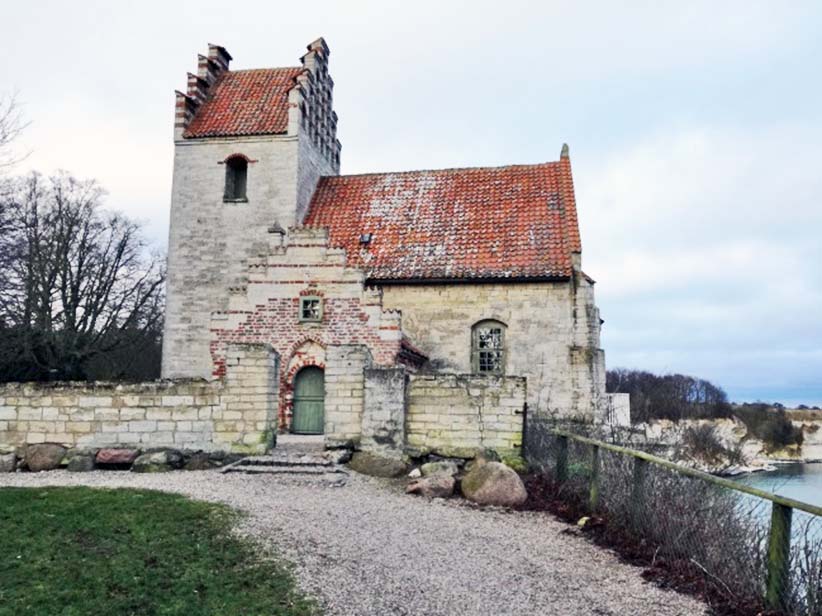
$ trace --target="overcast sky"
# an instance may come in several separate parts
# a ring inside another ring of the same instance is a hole
[[[107,204],[145,222],[152,241],[165,246],[171,178],[174,89],[182,89],[209,41],[227,47],[237,68],[295,65],[306,44],[322,34],[330,46],[344,173],[556,161],[563,141],[570,144],[582,232],[584,269],[596,279],[607,365],[694,374],[723,385],[732,399],[822,404],[822,4],[818,2],[487,2],[206,2],[143,2],[17,2],[4,7],[0,31],[6,52],[0,58],[0,90],[17,90],[31,124],[18,147],[31,153],[19,171],[66,169],[79,176],[97,178],[109,191]]]

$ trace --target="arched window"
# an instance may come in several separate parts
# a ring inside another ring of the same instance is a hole
[[[226,170],[224,200],[227,201],[247,201],[246,192],[248,161],[245,157],[238,155],[231,157],[225,161]]]
[[[494,320],[484,320],[475,324],[472,329],[472,367],[475,374],[503,374],[505,367],[505,334],[506,326],[501,322]]]

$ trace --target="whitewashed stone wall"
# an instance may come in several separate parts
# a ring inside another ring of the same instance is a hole
[[[359,445],[361,435],[365,392],[365,382],[364,369],[371,364],[371,355],[366,347],[359,345],[330,346],[327,350],[327,360],[325,372],[325,441],[328,446]]]
[[[181,140],[176,143],[171,205],[168,263],[167,295],[162,372],[164,378],[212,378],[212,365],[209,349],[211,312],[226,309],[229,299],[229,288],[240,283],[246,272],[246,261],[267,248],[267,227],[277,221],[285,228],[293,223],[296,209],[298,141],[296,137],[270,136],[255,138]],[[247,186],[248,203],[224,203],[225,164],[218,164],[233,153],[241,153],[256,161],[248,165]]]
[[[409,447],[449,456],[471,457],[478,447],[488,447],[502,454],[521,454],[524,409],[526,402],[526,380],[518,377],[440,374],[436,375],[411,375],[410,379],[406,422],[407,442]]]
[[[605,384],[604,353],[599,347],[599,314],[593,302],[593,287],[587,280],[581,279],[578,285],[568,282],[417,285],[383,285],[383,307],[401,310],[403,329],[420,349],[430,357],[432,370],[457,373],[471,373],[471,334],[473,325],[484,319],[494,319],[506,324],[506,354],[505,375],[527,377],[529,412],[585,420],[602,419],[605,413]]]
[[[365,402],[362,421],[361,449],[387,455],[400,454],[406,445],[406,434],[405,430],[407,399],[407,373],[405,368],[401,366],[394,368],[373,368],[365,370]]]
[[[264,451],[270,440],[276,388],[272,391],[270,383],[276,383],[277,358],[269,350],[259,347],[231,348],[229,360],[230,365],[225,382],[173,381],[127,384],[105,383],[32,383],[0,385],[0,448],[47,442],[61,444],[68,447],[169,447],[215,451],[256,452]]]
[[[609,393],[607,396],[607,405],[608,411],[606,423],[611,426],[628,428],[631,426],[630,409],[630,395],[626,393]]]

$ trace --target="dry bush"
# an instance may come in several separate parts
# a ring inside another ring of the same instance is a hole
[[[568,480],[560,485],[554,478],[559,438],[552,433],[555,423],[530,418],[526,444],[526,457],[536,473],[527,478],[529,498],[526,508],[549,510],[571,521],[590,515],[595,523],[589,527],[590,537],[613,548],[624,557],[647,568],[646,575],[660,583],[704,598],[718,614],[763,614],[763,599],[766,580],[766,551],[771,505],[769,501],[724,488],[650,463],[644,463],[645,474],[641,492],[635,489],[633,456],[600,450],[600,500],[596,511],[590,511],[589,498],[592,453],[591,447],[572,440],[568,442]],[[803,523],[795,523],[791,557],[791,592],[783,612],[805,616],[822,616],[822,519],[804,514]]]

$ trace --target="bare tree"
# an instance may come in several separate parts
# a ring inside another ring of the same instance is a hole
[[[13,217],[6,202],[10,186],[5,179],[5,173],[9,167],[19,160],[12,155],[11,144],[19,135],[25,127],[17,100],[15,95],[0,94],[0,296],[7,287],[7,269],[9,265],[8,258],[10,254],[2,248],[10,241],[9,234]],[[0,317],[0,326],[2,326],[2,317]]]
[[[656,375],[645,371],[618,368],[606,372],[606,387],[609,392],[630,394],[631,418],[634,423],[656,419],[675,419],[729,417],[733,408],[728,402],[726,393],[719,387],[706,380],[690,376],[678,374]]]
[[[47,378],[80,379],[88,377],[88,366],[103,357],[123,354],[124,349],[141,347],[148,338],[157,338],[163,309],[163,260],[157,255],[149,255],[138,225],[122,215],[103,211],[100,206],[104,191],[93,181],[80,181],[65,173],[49,178],[34,173],[11,180],[2,200],[7,232],[0,234],[0,289],[0,380],[43,379]]]
[[[20,160],[13,155],[10,147],[12,143],[19,135],[28,124],[24,122],[16,94],[0,94],[0,173],[4,172],[7,168]]]

